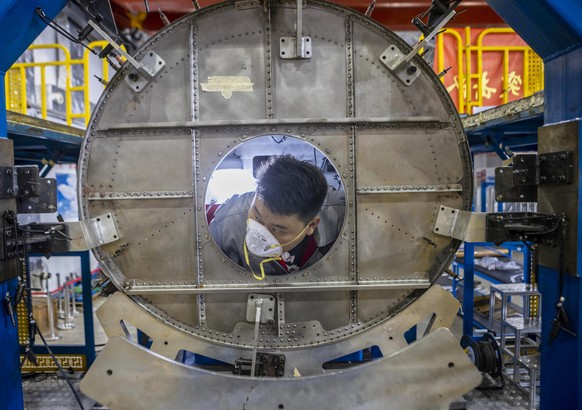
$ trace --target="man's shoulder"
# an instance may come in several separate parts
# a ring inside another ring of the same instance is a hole
[[[247,214],[250,206],[252,202],[254,196],[254,192],[249,192],[240,195],[236,194],[231,197],[218,208],[215,213],[214,220],[220,220],[228,217],[237,215],[242,214]]]

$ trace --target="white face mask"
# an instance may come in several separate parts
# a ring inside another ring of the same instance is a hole
[[[266,227],[253,219],[248,218],[245,240],[243,245],[246,263],[250,267],[254,277],[259,280],[263,280],[265,276],[263,265],[268,262],[279,260],[283,252],[283,247],[289,245],[302,235],[303,235],[309,226],[309,223],[294,239],[282,245]],[[252,269],[248,255],[248,252],[260,257],[266,258],[260,264],[260,268],[261,276],[258,276]]]
[[[263,225],[253,219],[249,218],[247,222],[245,241],[248,250],[253,254],[260,257],[277,257],[282,255],[282,247],[283,247],[270,231]]]

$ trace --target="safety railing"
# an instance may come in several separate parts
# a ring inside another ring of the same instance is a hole
[[[520,41],[523,45],[507,45],[502,43],[509,38],[519,39],[513,30],[509,28],[489,28],[480,30],[475,40],[475,32],[470,27],[466,27],[463,32],[453,29],[449,29],[438,35],[436,42],[436,71],[440,73],[448,67],[454,67],[453,74],[443,76],[442,80],[452,97],[460,113],[465,114],[472,114],[475,108],[487,105],[497,105],[506,103],[512,100],[529,96],[543,89],[544,85],[543,72],[543,61],[532,49]],[[500,78],[491,78],[485,67],[489,61],[500,61],[501,66]],[[495,87],[490,84],[498,84],[500,88]],[[490,104],[485,104],[488,99]]]
[[[39,101],[41,118],[49,119],[49,105],[47,97],[47,70],[51,67],[58,69],[62,67],[65,71],[64,92],[64,119],[67,125],[73,125],[73,120],[79,118],[83,120],[83,126],[87,125],[90,119],[91,112],[90,83],[90,77],[92,69],[90,65],[90,51],[85,48],[82,59],[73,59],[68,48],[60,44],[32,44],[28,50],[55,50],[59,56],[57,61],[27,62],[17,62],[8,71],[5,78],[6,94],[6,106],[8,110],[24,114],[28,113],[29,103],[27,93],[27,72],[32,71],[32,78],[40,75],[40,96]],[[73,84],[72,69],[76,66],[82,67],[83,73],[83,84]],[[73,112],[73,93],[83,93],[81,112]],[[106,60],[102,60],[99,74],[104,80],[109,80],[109,66]],[[95,41],[88,44],[89,48],[96,50],[103,49],[108,43],[104,41]]]

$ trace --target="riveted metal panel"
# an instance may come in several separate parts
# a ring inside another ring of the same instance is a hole
[[[304,34],[312,40],[312,56],[306,60],[280,59],[279,38],[294,36],[295,2],[274,2],[267,10],[258,4],[222,3],[188,15],[154,35],[137,54],[137,59],[150,49],[164,60],[166,69],[138,94],[125,83],[126,67],[116,74],[99,103],[88,131],[79,163],[81,212],[84,220],[111,211],[120,232],[119,240],[93,250],[111,280],[158,321],[191,336],[200,352],[212,350],[211,345],[250,347],[253,337],[253,324],[246,321],[248,293],[273,294],[277,300],[274,324],[262,324],[259,348],[294,350],[317,344],[335,343],[373,328],[418,298],[442,271],[459,244],[454,239],[433,236],[432,228],[438,205],[470,210],[472,187],[469,152],[461,123],[446,92],[430,68],[417,57],[414,61],[422,72],[412,85],[406,86],[378,60],[391,44],[406,52],[409,48],[399,37],[363,16],[329,3],[307,1],[303,10]],[[211,175],[225,155],[260,136],[280,134],[310,144],[326,156],[335,168],[345,193],[345,215],[337,241],[322,259],[305,270],[256,282],[248,269],[229,260],[211,238],[206,215],[206,195]],[[386,341],[369,340],[380,345]]]

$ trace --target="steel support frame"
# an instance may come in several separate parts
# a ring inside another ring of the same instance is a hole
[[[463,320],[463,334],[473,337],[473,330],[475,325],[474,316],[474,279],[475,275],[479,276],[495,284],[501,283],[492,278],[475,270],[475,261],[474,254],[476,246],[494,246],[494,243],[484,242],[464,242],[464,261],[462,264],[458,262],[453,262],[455,271],[458,275],[459,266],[463,266],[463,300],[462,304]],[[511,251],[515,250],[523,252],[524,256],[524,283],[529,283],[530,279],[529,274],[531,270],[531,262],[530,251],[528,247],[523,244],[521,250],[517,245],[519,244],[511,242],[502,245]],[[453,294],[456,294],[456,286],[455,279],[453,279]]]
[[[0,25],[2,29],[0,36],[0,44],[4,45],[0,56],[0,138],[7,138],[6,104],[5,89],[5,73],[34,40],[46,27],[35,13],[36,7],[41,6],[49,18],[53,19],[64,7],[69,0],[5,0],[0,3]],[[0,368],[3,376],[0,380],[0,402],[3,409],[22,409],[24,405],[20,369],[18,337],[17,327],[13,327],[3,302],[0,311]],[[3,300],[6,294],[14,295],[17,282],[16,278],[8,281],[0,283],[0,294]]]
[[[582,22],[579,17],[582,13],[582,4],[575,0],[488,0],[489,4],[545,61],[545,109],[544,124],[548,125],[564,121],[576,120],[582,116]],[[562,293],[559,288],[559,273],[555,270],[541,265],[538,272],[539,287],[545,302],[542,308],[541,379],[540,400],[541,410],[555,408],[582,409],[582,340],[580,336],[582,329],[582,280],[579,276],[582,272],[582,258],[577,257],[576,276],[565,275]],[[575,337],[562,330],[551,344],[549,338],[553,318],[556,316],[556,304],[561,292],[566,299],[564,306],[569,317],[572,330],[579,336]],[[580,202],[582,188],[580,184],[577,201],[578,225],[569,227],[577,232],[578,237],[582,234],[582,207]],[[577,152],[579,172],[582,153]],[[582,135],[578,135],[580,141]]]

